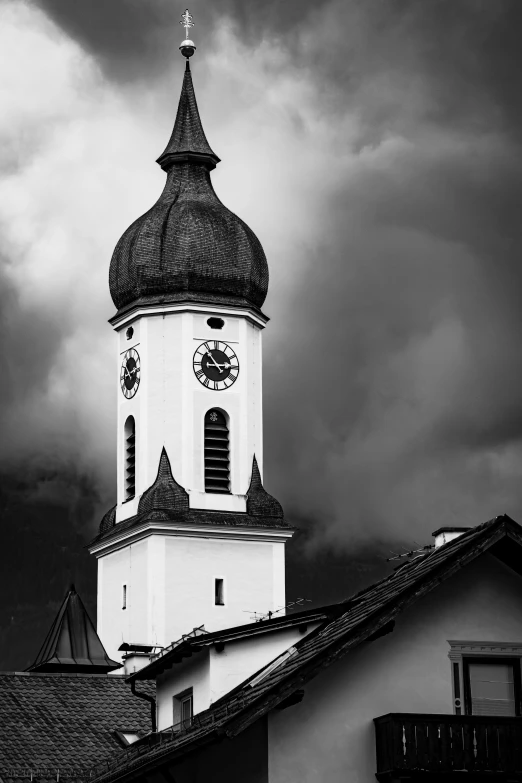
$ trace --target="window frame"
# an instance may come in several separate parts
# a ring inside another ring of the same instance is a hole
[[[193,688],[191,687],[173,696],[173,726],[179,726],[180,730],[190,727],[194,716],[194,705]],[[183,718],[183,704],[190,703],[190,718]]]
[[[448,640],[451,649],[448,654],[451,664],[451,677],[454,714],[459,714],[471,715],[471,691],[469,679],[469,662],[508,662],[513,664],[515,696],[515,716],[522,716],[522,642],[509,642]]]

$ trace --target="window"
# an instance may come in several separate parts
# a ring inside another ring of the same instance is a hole
[[[125,583],[122,587],[122,608],[124,611],[127,607],[127,586]]]
[[[222,329],[224,325],[224,320],[220,318],[216,317],[210,317],[207,321],[207,325],[212,329]]]
[[[522,691],[521,682],[522,642],[466,641],[448,641],[450,648],[449,656],[451,663],[455,714],[520,716]]]
[[[225,414],[220,409],[211,409],[206,413],[204,421],[204,462],[205,492],[216,493],[230,493],[229,441],[229,430]]]
[[[135,456],[136,451],[135,434],[135,421],[133,416],[129,416],[126,421],[124,429],[125,465],[125,501],[130,500],[135,497],[135,465],[136,461]]]
[[[224,606],[225,603],[224,598],[224,580],[221,578],[215,578],[215,605],[220,606]]]
[[[173,698],[173,726],[179,725],[182,728],[187,728],[191,725],[193,714],[193,692],[191,688]]]
[[[496,658],[463,658],[463,664],[465,703],[466,713],[474,715],[494,715],[513,716],[520,715],[520,659]]]

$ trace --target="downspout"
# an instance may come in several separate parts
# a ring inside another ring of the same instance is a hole
[[[136,682],[133,678],[131,681],[131,691],[135,696],[146,700],[150,702],[151,708],[151,721],[152,733],[156,733],[157,729],[156,718],[156,700],[151,696],[142,692],[137,692],[135,689],[135,684]]]

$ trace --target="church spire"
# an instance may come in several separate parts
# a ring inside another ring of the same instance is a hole
[[[208,143],[202,125],[196,100],[188,57],[192,56],[196,48],[192,40],[188,38],[189,29],[194,26],[191,15],[187,9],[182,16],[181,24],[185,27],[186,37],[179,48],[182,54],[187,58],[183,84],[174,127],[172,134],[166,148],[157,161],[164,170],[168,170],[174,163],[191,161],[202,163],[212,170],[220,160]]]

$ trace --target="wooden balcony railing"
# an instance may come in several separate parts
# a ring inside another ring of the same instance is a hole
[[[484,777],[514,781],[522,780],[522,718],[490,716],[462,716],[437,714],[391,713],[375,719],[377,759],[377,779],[382,782],[408,778],[419,779],[425,776],[433,778],[433,773],[456,776],[462,781],[462,772],[473,772],[475,779],[484,773]]]

